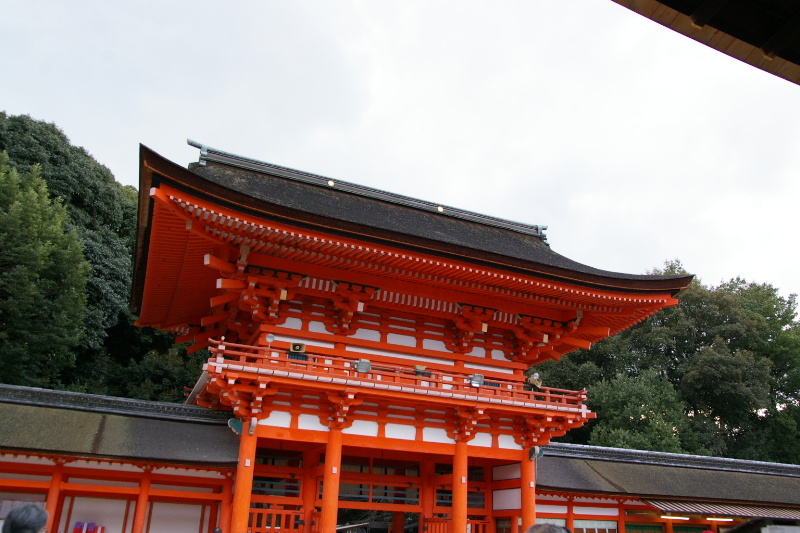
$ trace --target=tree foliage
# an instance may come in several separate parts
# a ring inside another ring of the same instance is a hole
[[[566,441],[774,461],[800,462],[800,450],[789,451],[775,442],[800,442],[800,325],[797,321],[796,296],[782,297],[776,287],[735,278],[715,286],[705,286],[696,278],[679,297],[680,305],[662,311],[626,331],[596,344],[591,350],[575,352],[556,362],[547,363],[537,367],[554,387],[588,388],[591,407],[598,413],[598,418],[580,430],[567,434]],[[680,262],[673,261],[652,273],[684,273]]]
[[[83,257],[81,244],[75,231],[67,229],[66,209],[59,202],[50,199],[46,185],[36,166],[22,176],[8,165],[8,156],[4,151],[0,156],[0,380],[6,383],[42,386],[58,385],[60,370],[74,364],[73,350],[85,336],[82,326],[86,313],[86,296],[84,292],[87,280],[88,264]]]
[[[116,324],[120,315],[127,309],[131,287],[132,271],[131,256],[135,240],[136,210],[136,194],[134,188],[120,186],[106,167],[100,164],[82,148],[73,146],[65,135],[53,124],[34,120],[28,116],[9,116],[0,111],[0,150],[8,151],[9,165],[24,173],[38,165],[52,197],[59,198],[67,209],[69,226],[77,231],[83,246],[85,256],[91,265],[86,293],[88,306],[81,345],[85,353],[97,350],[102,346],[108,328]]]
[[[30,320],[26,331],[22,305],[3,297],[3,304],[8,304],[20,317],[8,335],[27,336],[27,343],[17,343],[14,362],[28,361],[27,367],[8,367],[8,372],[0,374],[0,382],[19,383],[11,374],[36,370],[41,377],[23,382],[80,391],[136,397],[144,399],[182,400],[184,386],[191,386],[199,374],[199,359],[185,357],[185,350],[172,347],[172,336],[146,328],[137,328],[128,307],[132,281],[132,255],[135,243],[137,202],[138,192],[132,187],[125,187],[116,182],[111,172],[82,148],[72,145],[66,135],[53,124],[35,120],[27,116],[10,116],[0,111],[0,149],[8,152],[7,165],[19,174],[37,173],[42,184],[38,194],[45,199],[50,198],[60,212],[49,217],[54,223],[58,221],[75,242],[71,247],[63,247],[62,255],[77,250],[78,258],[60,257],[56,270],[74,268],[71,275],[82,276],[83,284],[80,289],[39,303],[41,309],[61,307],[65,310],[80,307],[82,312],[70,314],[70,335],[57,340],[51,335],[57,328],[44,328],[41,320]],[[28,254],[26,247],[47,247],[49,236],[32,235],[29,242],[14,241],[2,248],[13,254]],[[80,306],[70,305],[65,299],[68,294],[81,302]],[[48,323],[58,324],[53,309]],[[44,365],[47,369],[46,376],[39,371]],[[48,329],[50,336],[39,332]]]

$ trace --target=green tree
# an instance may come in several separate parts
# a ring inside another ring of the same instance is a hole
[[[8,164],[23,174],[36,166],[47,184],[51,198],[58,199],[66,209],[65,226],[77,234],[89,264],[88,277],[82,296],[86,309],[78,329],[77,342],[64,343],[58,350],[64,357],[51,359],[49,385],[72,390],[155,399],[182,399],[184,386],[191,386],[200,372],[196,357],[186,358],[184,350],[170,351],[174,338],[168,334],[134,326],[135,319],[128,307],[132,281],[132,256],[135,240],[138,193],[134,188],[120,185],[107,168],[100,164],[84,149],[72,145],[66,135],[53,124],[35,120],[27,116],[9,116],[0,111],[0,150],[8,150]],[[133,381],[139,378],[151,384],[135,387]],[[183,363],[179,365],[176,357],[184,357]],[[1,375],[0,381],[8,381]]]
[[[771,460],[799,460],[767,441],[778,437],[778,431],[795,431],[782,437],[786,441],[800,440],[800,425],[794,415],[800,400],[800,326],[797,321],[796,296],[782,297],[776,287],[735,278],[717,286],[706,286],[696,278],[679,297],[680,305],[665,309],[630,329],[594,345],[591,350],[576,352],[556,361],[536,367],[552,386],[575,389],[588,388],[590,401],[597,401],[597,395],[611,394],[607,385],[619,379],[639,379],[650,371],[667,380],[684,409],[684,423],[677,424],[680,450],[690,453]],[[603,410],[598,419],[580,430],[569,433],[564,440],[583,443],[606,443],[620,446],[645,447],[649,445],[608,410],[609,402],[604,396],[598,404]],[[649,273],[676,274],[685,272],[679,261],[672,261]],[[633,404],[617,407],[631,410]],[[656,388],[664,384],[650,383]],[[652,392],[658,398],[658,388]]]
[[[0,149],[9,152],[9,165],[23,173],[38,165],[52,197],[60,198],[67,209],[70,227],[75,228],[82,242],[85,256],[91,264],[87,288],[87,311],[78,358],[89,364],[105,342],[107,329],[115,325],[127,309],[132,277],[132,252],[135,239],[136,217],[136,191],[131,187],[124,187],[115,181],[112,173],[82,148],[71,145],[66,135],[53,124],[35,120],[26,115],[12,116],[0,111]]]
[[[589,405],[597,414],[597,420],[592,430],[589,443],[594,445],[668,452],[681,452],[680,434],[686,423],[683,404],[669,381],[652,370],[646,370],[637,376],[619,375],[609,380],[602,381],[592,387]]]
[[[692,416],[697,417],[705,416],[728,428],[735,429],[745,426],[755,412],[770,407],[770,361],[765,358],[757,358],[748,350],[737,350],[734,354],[722,339],[718,338],[711,346],[703,347],[694,357],[686,359],[681,368],[682,379],[678,386],[682,396],[689,404],[689,409]]]
[[[60,202],[51,200],[45,183],[36,166],[22,176],[8,165],[8,156],[4,151],[0,156],[0,381],[11,384],[53,386],[58,384],[60,370],[74,363],[72,350],[84,337],[82,325],[86,312],[85,284],[87,279],[88,265],[83,256],[81,244],[75,231],[67,229],[67,212]]]

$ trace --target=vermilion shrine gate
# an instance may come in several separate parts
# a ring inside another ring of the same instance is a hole
[[[231,427],[241,438],[231,505],[223,505],[219,523],[225,532],[274,531],[334,532],[340,508],[392,511],[394,532],[402,531],[406,513],[418,513],[421,532],[494,532],[495,519],[510,517],[524,528],[536,521],[535,449],[595,416],[585,407],[586,392],[526,386],[526,369],[610,336],[677,302],[675,295],[689,284],[690,276],[627,275],[591,268],[554,253],[547,244],[542,227],[522,225],[267,164],[197,145],[201,150],[200,162],[185,170],[142,146],[139,223],[133,308],[143,324],[177,333],[177,342],[193,341],[190,351],[209,347],[211,356],[189,399],[200,406],[232,411]]]

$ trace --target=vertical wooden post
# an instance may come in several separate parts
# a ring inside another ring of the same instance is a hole
[[[673,533],[674,531],[673,524],[672,520],[668,519],[665,519],[665,533]]]
[[[139,492],[136,503],[132,528],[131,533],[141,533],[144,529],[146,513],[148,505],[152,467],[145,467],[139,486]]]
[[[420,489],[420,501],[422,513],[422,518],[426,521],[432,518],[436,499],[436,492],[433,479],[435,472],[435,463],[429,460],[423,460],[420,465],[420,477],[422,485]]]
[[[338,514],[338,504],[341,462],[342,442],[342,429],[332,425],[328,433],[328,441],[326,446],[324,466],[323,484],[322,507],[319,531],[324,532],[332,532],[336,529]]]
[[[536,523],[535,486],[535,459],[531,456],[532,448],[523,449],[520,465],[521,512],[522,520],[522,531],[525,531]]]
[[[566,526],[570,531],[574,531],[574,500],[572,496],[568,497],[567,505]],[[624,531],[620,531],[619,533],[624,533]]]
[[[467,443],[461,439],[458,439],[455,445],[455,454],[453,460],[452,501],[452,532],[467,532],[467,524],[468,508],[467,506],[468,486],[467,482],[468,476],[468,464]]]
[[[58,504],[60,497],[60,490],[63,478],[64,461],[60,459],[56,459],[54,468],[47,494],[45,509],[48,514],[48,520],[45,529],[48,531],[56,531],[55,522],[58,509]]]
[[[308,532],[312,531],[312,523],[318,492],[317,468],[320,460],[320,450],[304,450],[303,457],[303,463],[304,471],[302,483],[303,518],[305,525],[304,531]]]
[[[226,475],[222,489],[221,502],[220,507],[221,507],[218,527],[225,532],[229,531],[232,515],[232,495],[233,479],[232,475]]]
[[[248,424],[244,424],[240,441],[239,457],[234,488],[230,533],[246,533],[248,526],[250,511],[250,503],[254,473],[256,451],[257,447],[257,436],[249,433]]]

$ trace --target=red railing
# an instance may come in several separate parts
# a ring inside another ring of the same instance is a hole
[[[210,350],[214,356],[209,361],[207,370],[212,373],[223,369],[337,384],[341,384],[454,398],[524,405],[543,403],[560,410],[581,410],[586,398],[586,392],[543,387],[539,390],[527,390],[521,381],[483,376],[479,370],[451,371],[429,370],[410,364],[389,367],[378,363],[374,365],[366,359],[350,358],[320,354],[309,351],[299,354],[276,349],[213,341]]]
[[[431,518],[424,521],[427,533],[457,533],[452,531],[452,520],[444,518]],[[468,520],[466,533],[488,533],[490,524],[488,521],[478,520]]]
[[[291,511],[264,509],[251,509],[248,524],[248,533],[304,532],[300,511]]]

